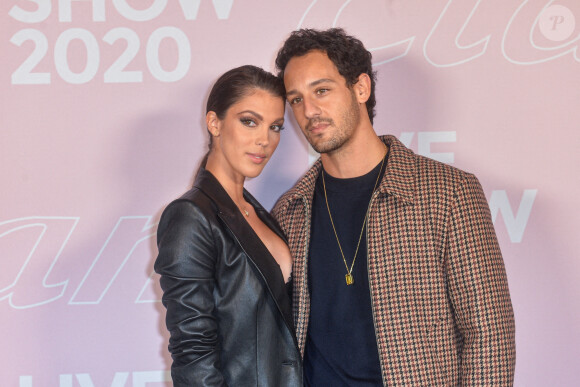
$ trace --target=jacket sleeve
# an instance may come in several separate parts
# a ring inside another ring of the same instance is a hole
[[[169,348],[173,361],[171,372],[174,386],[226,386],[220,370],[220,359],[217,321],[214,313],[215,305],[213,296],[216,253],[217,249],[212,235],[211,226],[207,219],[193,203],[184,200],[174,202],[167,207],[162,216],[158,229],[158,244],[159,254],[155,263],[155,271],[161,275],[160,283],[163,290],[162,302],[167,309],[166,324],[170,334]]]
[[[463,343],[461,365],[461,386],[513,386],[515,362],[515,323],[503,260],[492,222],[488,205],[480,184],[475,176],[467,175],[456,192],[449,225],[446,256],[447,276],[450,296],[455,312],[456,322],[463,336]]]

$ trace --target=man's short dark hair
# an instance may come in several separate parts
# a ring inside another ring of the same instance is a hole
[[[359,74],[366,73],[371,78],[371,89],[370,96],[366,103],[367,111],[372,124],[375,113],[376,102],[375,95],[376,73],[372,71],[372,56],[359,39],[349,35],[341,28],[333,28],[323,31],[312,29],[302,29],[292,32],[290,36],[279,51],[276,60],[276,66],[279,71],[278,76],[283,79],[285,69],[288,63],[293,57],[302,56],[313,50],[324,51],[337,68],[341,76],[345,78],[348,87],[352,87],[358,80]]]

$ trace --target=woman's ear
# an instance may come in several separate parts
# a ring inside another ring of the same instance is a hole
[[[220,133],[219,126],[219,118],[218,118],[216,113],[212,111],[209,111],[206,115],[206,122],[208,131],[210,132],[213,137],[219,137]]]
[[[370,97],[371,91],[371,80],[369,75],[365,73],[361,73],[358,78],[357,82],[353,86],[353,90],[355,91],[355,95],[359,103],[366,103]]]

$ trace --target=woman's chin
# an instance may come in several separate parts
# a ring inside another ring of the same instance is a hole
[[[245,177],[248,178],[255,178],[259,176],[262,172],[264,168],[262,167],[258,169],[256,168],[252,168],[252,169],[247,171],[247,173],[245,173]]]

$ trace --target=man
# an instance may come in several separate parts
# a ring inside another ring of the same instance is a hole
[[[272,212],[286,233],[293,257],[294,311],[299,347],[304,356],[304,384],[318,386],[396,385],[401,386],[512,385],[515,363],[515,326],[505,270],[486,199],[476,176],[413,153],[392,136],[377,136],[373,127],[375,75],[372,71],[370,54],[359,40],[336,28],[325,31],[299,30],[291,34],[277,55],[276,63],[287,90],[287,100],[304,135],[321,157],[298,183],[279,199]]]

